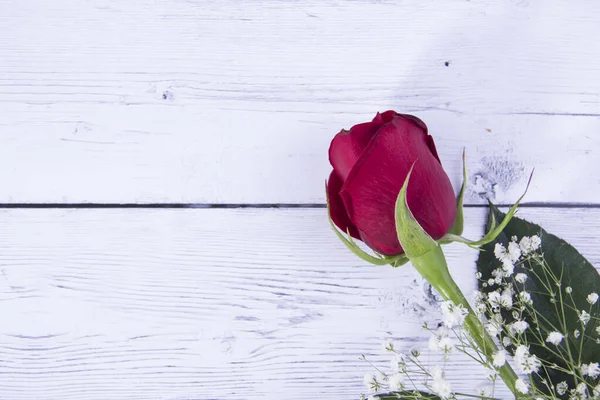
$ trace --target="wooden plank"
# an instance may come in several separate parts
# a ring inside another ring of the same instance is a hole
[[[539,1],[357,1],[311,0],[296,2],[268,0],[248,2],[174,0],[166,4],[144,0],[117,2],[108,0],[1,2],[0,23],[0,142],[0,203],[156,202],[213,203],[323,203],[323,183],[330,169],[326,157],[329,140],[339,130],[371,118],[376,111],[392,108],[423,117],[437,141],[440,155],[455,184],[459,186],[461,149],[468,148],[472,189],[467,202],[482,203],[487,195],[497,202],[513,202],[521,192],[530,169],[537,168],[529,201],[597,203],[600,190],[599,166],[600,92],[599,26],[596,17],[600,12],[599,2]]]
[[[386,358],[380,355],[380,342],[393,338],[405,350],[412,346],[425,347],[427,339],[419,325],[424,321],[435,323],[439,317],[437,300],[410,266],[397,269],[365,265],[348,252],[330,230],[323,209],[213,210],[209,209],[113,210],[36,210],[0,210],[0,398],[13,400],[220,399],[355,399],[362,390],[362,376],[370,367],[357,359],[362,352],[387,366]],[[571,241],[593,263],[600,265],[600,251],[594,239],[600,234],[600,209],[549,209],[527,208],[519,213]],[[466,294],[473,290],[475,252],[461,245],[447,246],[450,267]],[[466,359],[450,358],[451,380],[457,389],[470,390],[483,379]],[[467,210],[467,237],[481,236],[485,209],[471,208]]]

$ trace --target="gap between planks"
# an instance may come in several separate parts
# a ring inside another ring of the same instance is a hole
[[[268,209],[272,208],[277,209],[322,209],[326,208],[326,204],[320,203],[261,203],[256,204],[232,203],[207,204],[201,203],[195,204],[193,203],[4,203],[0,205],[0,209],[112,209],[183,209],[187,208],[194,209]],[[567,209],[578,208],[600,208],[600,203],[553,203],[533,202],[531,203],[521,203],[518,208],[554,208],[559,209],[563,208]],[[489,205],[481,204],[464,204],[464,208],[487,208]],[[510,207],[512,204],[494,204],[498,207]]]

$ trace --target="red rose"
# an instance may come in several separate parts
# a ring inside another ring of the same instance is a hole
[[[394,210],[397,197],[411,167],[415,163],[407,191],[407,203],[417,221],[432,238],[438,239],[445,235],[453,225],[456,215],[456,198],[449,179],[442,167],[432,137],[428,135],[426,126],[418,117],[387,111],[376,115],[372,122],[355,125],[349,131],[343,130],[334,137],[329,148],[329,158],[333,169],[327,184],[327,189],[332,221],[344,232],[349,231],[351,236],[361,240],[377,252],[387,255],[398,255],[404,252],[398,240],[395,227]]]

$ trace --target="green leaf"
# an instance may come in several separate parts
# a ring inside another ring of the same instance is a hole
[[[398,399],[407,400],[419,399],[428,400],[442,400],[439,396],[425,392],[416,390],[408,391],[392,392],[384,394],[380,394],[373,396],[376,398],[382,400],[400,400]]]
[[[562,367],[566,365],[562,359],[551,352],[559,349],[566,354],[569,349],[578,364],[600,361],[600,346],[595,342],[598,335],[595,330],[600,324],[597,318],[600,313],[600,301],[591,307],[586,298],[591,292],[600,293],[600,276],[595,268],[572,246],[558,237],[543,230],[540,226],[514,216],[494,240],[481,248],[486,251],[480,252],[477,267],[484,280],[491,276],[491,272],[502,264],[495,258],[494,249],[496,243],[502,243],[506,248],[512,236],[516,236],[519,240],[523,237],[537,235],[541,237],[541,248],[547,267],[555,277],[560,278],[561,286],[547,284],[553,280],[543,273],[542,266],[535,263],[519,265],[515,268],[515,273],[523,272],[528,275],[524,289],[531,294],[533,306],[540,317],[539,325],[543,332],[547,330],[552,331],[556,328],[566,337],[558,347],[551,344],[537,345],[535,326],[530,314],[526,319],[530,325],[525,336],[530,346],[530,352],[551,363],[555,363]],[[565,307],[564,311],[565,319],[562,318],[562,309],[558,303],[553,303],[550,290],[554,291],[557,300],[562,296],[566,304],[572,305],[571,300],[565,290],[568,285],[572,288],[572,297],[575,309],[588,311],[593,317],[584,329],[575,310]],[[540,382],[544,377],[555,384],[565,380],[572,385],[572,376],[550,369],[549,374],[535,377],[536,386],[543,391],[545,386]],[[490,228],[494,220],[502,220],[506,215],[492,205],[486,229]],[[510,312],[503,310],[503,316],[507,323],[515,321]],[[498,286],[484,288],[479,281],[479,288],[484,292],[489,292]],[[578,340],[573,333],[576,328],[582,331]],[[537,267],[536,274],[527,270],[531,267]],[[544,340],[546,333],[541,333]],[[515,350],[512,346],[508,350]]]
[[[453,225],[450,229],[448,233],[461,236],[464,228],[464,214],[463,210],[464,196],[466,188],[467,181],[466,160],[465,150],[463,150],[462,160],[463,162],[463,181],[459,195],[457,199],[457,208],[456,217],[455,221]]]

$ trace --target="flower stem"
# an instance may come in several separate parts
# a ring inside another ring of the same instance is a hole
[[[444,299],[452,302],[457,305],[461,305],[468,311],[468,315],[466,316],[464,326],[467,332],[477,344],[479,348],[486,357],[491,366],[493,363],[493,354],[499,350],[494,340],[487,332],[481,321],[477,316],[471,307],[460,289],[453,279],[449,272],[444,254],[440,246],[418,257],[411,258],[413,265],[417,270],[440,294]],[[505,363],[502,367],[498,368],[499,375],[516,398],[522,397],[519,393],[516,388],[517,375],[509,364]]]

